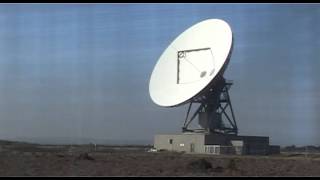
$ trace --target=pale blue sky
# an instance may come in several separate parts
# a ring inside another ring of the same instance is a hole
[[[160,108],[151,101],[148,91],[149,78],[156,62],[163,51],[173,39],[190,26],[200,21],[210,18],[222,18],[230,24],[235,38],[234,49],[225,77],[234,80],[234,85],[230,92],[240,134],[270,136],[271,144],[289,145],[293,144],[300,145],[311,144],[320,145],[320,100],[320,70],[320,37],[320,5],[315,4],[101,4],[19,4],[0,4],[0,139],[9,139],[23,137],[72,137],[123,140],[144,140],[152,142],[154,135],[160,133],[179,133],[185,116],[186,106],[175,108]]]

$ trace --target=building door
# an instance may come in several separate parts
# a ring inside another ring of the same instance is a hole
[[[194,144],[195,143],[191,143],[190,146],[190,152],[193,153],[195,149]]]

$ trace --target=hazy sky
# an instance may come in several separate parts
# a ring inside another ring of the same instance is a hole
[[[187,107],[163,108],[153,104],[148,92],[149,78],[154,66],[162,52],[176,36],[195,23],[210,18],[221,18],[230,24],[235,39],[233,55],[224,77],[235,81],[230,93],[239,129],[240,135],[251,135],[270,136],[271,144],[290,145],[302,145],[309,144],[320,145],[320,70],[320,5],[316,4],[163,4],[61,4],[57,5],[43,4],[0,4],[0,139],[47,137],[72,137],[123,140],[146,140],[152,142],[154,134],[163,133],[180,133]]]

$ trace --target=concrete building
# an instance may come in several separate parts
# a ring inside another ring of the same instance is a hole
[[[193,133],[183,133],[181,134],[170,134],[156,135],[154,141],[154,147],[158,150],[165,150],[181,152],[189,153],[212,154],[228,154],[251,155],[266,155],[270,154],[269,149],[269,137],[253,136],[241,136],[231,135],[215,134]],[[272,153],[276,153],[274,146],[272,146]]]

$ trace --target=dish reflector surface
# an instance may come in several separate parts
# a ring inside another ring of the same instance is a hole
[[[232,44],[232,32],[230,26],[225,21],[218,19],[209,19],[200,22],[190,27],[177,37],[167,48],[160,57],[152,72],[149,84],[149,91],[151,98],[156,105],[167,107],[176,106],[187,102],[191,99],[196,96],[213,81],[220,71],[224,70],[224,66],[228,64],[227,60]]]

